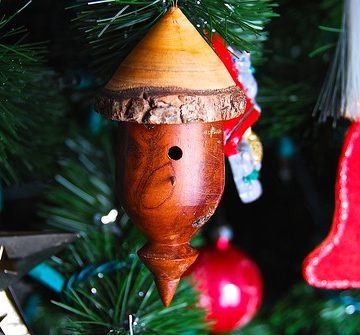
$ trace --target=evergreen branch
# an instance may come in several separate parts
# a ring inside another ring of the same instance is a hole
[[[334,47],[335,45],[336,47],[336,43],[329,43],[327,44],[317,48],[310,53],[309,56],[309,57],[313,57],[317,56]]]
[[[260,315],[250,324],[242,330],[233,334],[250,335],[276,335],[284,333],[285,329],[287,335],[307,334],[328,335],[357,335],[360,325],[360,311],[354,311],[352,307],[351,303],[342,303],[342,298],[347,296],[359,300],[360,296],[359,292],[352,290],[340,292],[332,291],[324,291],[313,288],[305,284],[298,284],[278,302]],[[265,323],[263,320],[269,320]]]
[[[60,117],[64,108],[62,100],[59,96],[54,79],[54,74],[44,63],[45,48],[39,44],[22,44],[26,31],[22,28],[13,29],[5,31],[6,25],[20,10],[8,18],[3,17],[0,21],[0,123],[0,178],[9,183],[15,181],[29,172],[33,175],[45,177],[50,166],[54,161],[54,155],[50,155],[61,142],[61,127]],[[29,0],[22,9],[29,5]],[[11,44],[7,41],[16,39]]]
[[[311,117],[310,113],[297,113],[296,111],[311,109],[311,105],[313,102],[313,97],[310,89],[306,83],[289,83],[280,86],[276,81],[270,78],[265,78],[262,83],[257,100],[264,112],[256,126],[258,127],[260,133],[263,134],[269,138],[277,137],[292,131],[304,123],[305,120],[309,120]]]
[[[47,204],[40,207],[40,214],[47,218],[48,223],[53,226],[71,231],[79,231],[86,232],[89,228],[102,227],[101,218],[106,215],[112,210],[116,208],[115,203],[115,196],[112,189],[114,181],[114,178],[112,174],[114,161],[111,156],[107,157],[105,151],[91,143],[89,138],[79,136],[74,139],[66,139],[65,144],[68,148],[69,157],[59,161],[63,172],[55,177],[56,184],[50,186],[47,191]],[[105,134],[101,134],[93,139],[98,141],[104,148],[111,145],[111,140],[109,136]]]
[[[94,61],[94,66],[100,74],[107,76],[113,72],[120,61],[170,7],[174,5],[172,0],[109,0],[88,2],[87,0],[78,0],[71,8],[75,9],[78,14],[75,24],[86,36],[92,49],[92,54]],[[231,0],[227,1],[211,0],[200,0],[196,1],[178,0],[177,4],[202,35],[210,43],[211,37],[214,32],[220,34],[227,43],[232,45],[239,50],[259,51],[261,42],[265,39],[264,25],[275,15],[273,11],[274,5],[271,0]]]
[[[129,265],[117,271],[116,276],[112,274],[104,274],[101,278],[97,277],[89,283],[82,283],[81,288],[73,289],[68,295],[70,302],[65,304],[57,302],[54,303],[72,314],[73,318],[69,318],[67,328],[73,335],[88,334],[130,334],[130,326],[133,334],[141,334],[146,335],[157,334],[172,335],[184,333],[190,329],[196,330],[199,335],[206,334],[206,324],[203,320],[205,312],[195,307],[197,297],[185,281],[181,283],[171,307],[167,309],[163,308],[155,290],[151,290],[150,296],[144,294],[153,284],[153,278],[147,269],[139,263],[138,257],[129,257]],[[105,294],[106,287],[101,283],[105,277],[116,287],[117,296],[116,303]],[[120,300],[121,313],[115,313]],[[134,322],[129,325],[129,315],[133,316]],[[148,308],[138,309],[145,304]],[[118,281],[115,276],[120,277]]]

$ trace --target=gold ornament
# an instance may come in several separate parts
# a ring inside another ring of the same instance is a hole
[[[247,140],[249,144],[251,151],[253,157],[256,163],[261,163],[263,158],[263,147],[259,137],[258,136],[251,128],[248,128],[244,134],[244,136]]]

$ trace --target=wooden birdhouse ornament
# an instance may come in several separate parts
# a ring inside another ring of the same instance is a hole
[[[189,245],[191,238],[215,211],[223,192],[224,184],[223,121],[241,115],[245,108],[245,95],[236,85],[220,59],[192,25],[179,8],[171,8],[149,32],[121,64],[97,99],[97,110],[108,118],[119,121],[117,159],[117,190],[121,204],[133,222],[145,235],[149,242],[137,253],[154,275],[159,293],[165,306],[170,304],[182,275],[196,259],[198,252]]]

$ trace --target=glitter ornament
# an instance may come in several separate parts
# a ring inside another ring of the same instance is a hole
[[[220,235],[215,246],[206,247],[199,250],[199,256],[194,264],[190,269],[191,279],[195,287],[200,292],[199,305],[207,311],[206,320],[213,321],[212,327],[212,331],[217,333],[234,331],[244,325],[252,319],[260,307],[262,300],[262,279],[261,274],[256,264],[243,252],[231,244],[229,238],[226,233]]]
[[[358,59],[360,50],[360,2],[356,0],[346,0],[345,5],[345,12],[342,31],[340,35],[336,55],[326,82],[323,87],[317,107],[323,112],[321,118],[326,118],[326,112],[333,116],[337,113],[353,121],[346,134],[340,159],[335,188],[335,208],[331,230],[326,238],[305,260],[303,270],[304,276],[308,283],[317,287],[329,289],[337,289],[360,288],[360,178],[360,107],[359,103],[360,97],[360,64]]]
[[[335,210],[332,227],[328,236],[321,245],[316,248],[307,258],[304,263],[304,276],[308,283],[317,287],[331,289],[360,288],[360,180],[360,122],[353,122],[346,135],[340,160],[336,183],[336,189]]]

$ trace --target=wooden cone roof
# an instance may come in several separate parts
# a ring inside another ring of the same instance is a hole
[[[209,90],[223,89],[236,85],[220,59],[182,12],[179,8],[171,8],[135,48],[122,63],[112,78],[105,87],[112,91],[117,91],[131,88],[148,87],[175,87],[192,90]]]
[[[182,12],[179,8],[171,8],[138,44],[121,64],[106,86],[102,96],[98,97],[97,108],[104,115],[115,120],[159,124],[168,123],[209,122],[238,117],[245,110],[245,95],[236,85],[222,62],[216,54]],[[164,114],[164,103],[172,109]],[[197,104],[198,108],[187,110],[187,107]]]

